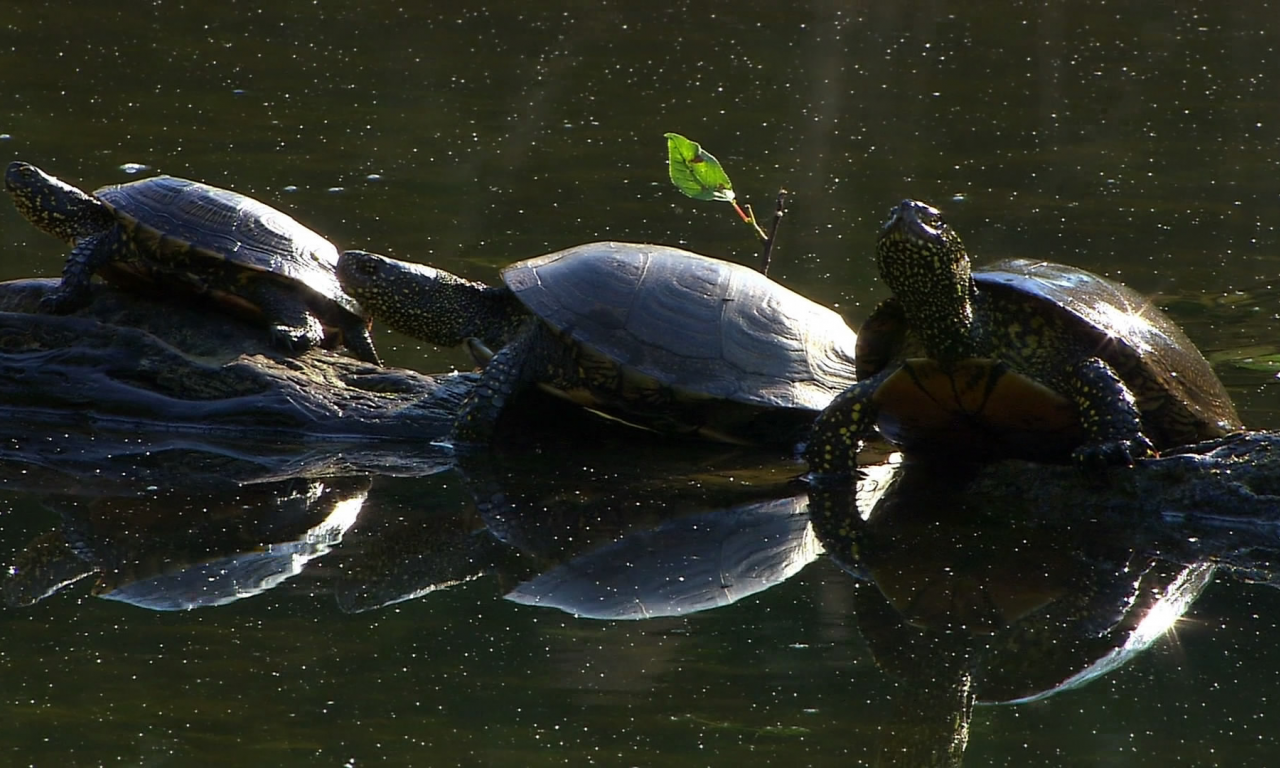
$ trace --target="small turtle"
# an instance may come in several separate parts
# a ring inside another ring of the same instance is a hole
[[[1168,317],[1135,291],[1094,274],[1064,265],[1029,259],[1008,260],[973,272],[961,240],[934,208],[913,200],[895,206],[879,237],[877,252],[880,273],[895,295],[878,306],[862,328],[857,348],[858,383],[835,399],[816,421],[805,456],[816,475],[852,476],[861,441],[875,429],[908,452],[957,454],[959,448],[966,458],[1016,457],[1046,460],[1073,458],[1085,465],[1129,464],[1160,449],[1221,436],[1242,426],[1226,391],[1198,350]]]
[[[155,292],[176,290],[213,297],[219,304],[239,315],[265,320],[277,342],[293,351],[342,343],[363,361],[379,362],[361,307],[342,291],[333,272],[339,255],[333,244],[287,215],[245,195],[168,175],[100,188],[90,195],[24,162],[9,164],[4,182],[19,211],[37,227],[72,244],[59,289],[40,304],[43,311],[65,315],[87,304],[90,279],[97,272],[110,281]]]
[[[514,394],[534,384],[611,417],[660,432],[693,434],[725,442],[791,445],[803,437],[817,412],[854,381],[853,353],[856,336],[838,314],[795,293],[748,267],[665,246],[605,242],[583,245],[511,265],[502,271],[503,287],[487,287],[432,268],[359,251],[342,253],[337,272],[344,289],[377,319],[392,328],[434,344],[453,347],[473,338],[472,351],[486,364],[482,378],[460,414],[454,437],[460,443],[488,443],[499,415]]]

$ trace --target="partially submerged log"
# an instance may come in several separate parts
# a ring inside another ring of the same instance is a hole
[[[322,349],[291,356],[271,346],[264,330],[237,320],[199,301],[189,306],[151,300],[95,283],[92,303],[68,317],[34,313],[38,302],[58,281],[35,279],[0,283],[0,408],[29,413],[44,412],[63,417],[73,413],[96,422],[131,422],[245,435],[301,434],[316,437],[397,438],[428,442],[445,437],[474,379],[470,374],[428,375],[402,369],[380,367]]]
[[[1129,515],[1139,518],[1225,515],[1238,520],[1274,521],[1280,517],[1280,432],[1244,432],[1165,453],[1161,458],[1139,460],[1134,468],[1112,468],[1091,474],[1073,466],[1053,466],[1011,461],[983,468],[964,489],[972,505],[988,503],[1015,513],[1019,508],[1034,509],[1038,518],[1054,516],[1067,520],[1087,516]]]

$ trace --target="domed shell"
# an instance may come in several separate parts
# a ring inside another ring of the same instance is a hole
[[[556,608],[579,617],[609,620],[636,620],[682,615],[722,607],[772,587],[795,575],[822,553],[805,512],[808,496],[802,495],[730,507],[692,515],[683,515],[666,520],[656,527],[635,531],[613,542],[590,549],[514,587],[504,598],[525,605]]]
[[[512,265],[501,273],[506,284],[531,312],[562,334],[604,356],[681,392],[770,407],[820,410],[855,381],[855,334],[837,313],[802,297],[751,268],[666,246],[605,242],[579,246]]]
[[[156,255],[178,266],[188,259],[224,260],[237,267],[274,275],[299,283],[354,314],[362,315],[359,305],[342,291],[335,274],[338,255],[335,245],[286,214],[245,195],[193,181],[167,176],[159,176],[125,184],[103,187],[94,193],[140,241],[151,244]]]
[[[1043,311],[1061,311],[1076,321],[1080,332],[1096,341],[1099,356],[1116,370],[1134,393],[1145,424],[1157,445],[1173,445],[1194,442],[1241,428],[1240,421],[1228,394],[1207,361],[1183,331],[1148,299],[1124,285],[1071,266],[1031,259],[1008,259],[973,271],[979,290],[1000,301],[1034,300],[1043,304]]]

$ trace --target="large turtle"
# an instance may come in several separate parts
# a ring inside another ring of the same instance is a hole
[[[1242,427],[1231,400],[1203,356],[1171,320],[1135,291],[1082,269],[1037,260],[1013,259],[972,272],[964,245],[935,208],[909,199],[894,208],[878,239],[877,254],[880,273],[895,295],[878,306],[861,329],[857,352],[858,383],[835,399],[816,421],[805,456],[817,475],[852,476],[860,443],[875,429],[908,452],[941,452],[976,459],[1011,456],[1049,461],[1073,457],[1084,465],[1128,464],[1157,450],[1219,436]]]
[[[473,338],[472,350],[487,360],[482,378],[460,414],[454,437],[459,444],[488,442],[500,413],[513,394],[533,384],[624,422],[664,432],[693,434],[725,442],[788,445],[803,437],[816,413],[854,381],[854,333],[835,312],[805,298],[747,267],[666,246],[606,242],[583,245],[513,264],[502,271],[503,287],[489,287],[432,268],[357,250],[341,255],[337,272],[343,287],[376,319],[396,330],[438,345],[455,346]]]
[[[344,294],[333,273],[339,253],[330,242],[282,212],[244,195],[185,179],[162,176],[102,188],[90,195],[22,161],[9,164],[4,181],[19,211],[37,227],[72,244],[59,290],[42,302],[41,310],[64,315],[88,303],[90,278],[96,273],[111,281],[160,293],[175,291],[207,295],[237,314],[266,321],[276,342],[292,350],[342,343],[363,361],[379,362],[360,306]]]

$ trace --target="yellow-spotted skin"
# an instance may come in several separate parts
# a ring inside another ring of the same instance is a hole
[[[164,176],[100,188],[91,195],[27,163],[15,161],[6,168],[5,185],[19,211],[34,225],[72,246],[59,288],[41,303],[43,311],[64,314],[80,309],[89,299],[89,283],[94,274],[125,287],[165,296],[203,296],[235,314],[264,323],[280,345],[298,352],[314,346],[334,347],[343,344],[363,361],[379,362],[361,307],[343,292],[334,273],[339,253],[331,243],[284,213],[244,195],[193,181]]]
[[[1205,359],[1172,320],[1131,289],[1081,269],[1038,260],[1011,259],[973,270],[962,242],[936,209],[915,201],[905,201],[893,210],[876,247],[880,274],[895,295],[877,307],[861,329],[857,352],[858,384],[836,399],[817,421],[805,455],[816,475],[852,477],[860,444],[875,431],[910,453],[947,455],[975,461],[1011,457],[1045,460],[1074,459],[1087,466],[1127,464],[1161,449],[1223,435],[1242,427],[1230,398]]]

